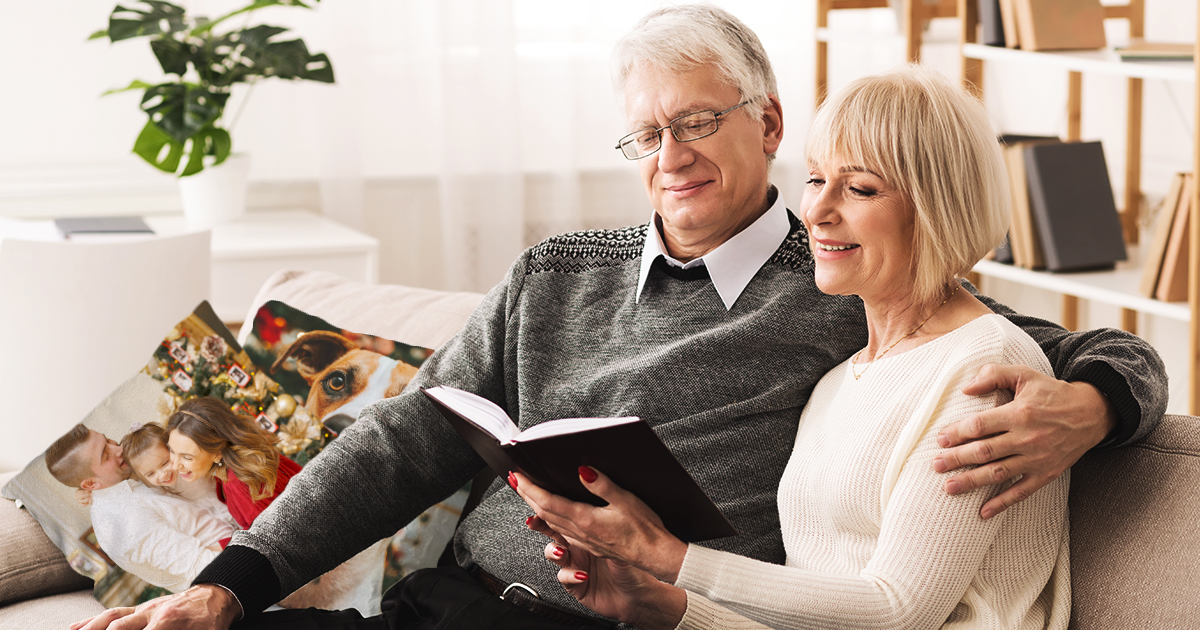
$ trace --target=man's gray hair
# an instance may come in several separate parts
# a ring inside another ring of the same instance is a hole
[[[657,9],[646,16],[618,42],[613,53],[613,70],[614,86],[619,98],[624,98],[624,88],[629,75],[641,65],[676,72],[685,72],[705,63],[714,63],[720,76],[740,91],[743,100],[752,101],[744,108],[753,119],[761,118],[767,94],[778,96],[776,79],[769,60],[757,35],[741,21],[723,9],[705,4],[690,4]]]

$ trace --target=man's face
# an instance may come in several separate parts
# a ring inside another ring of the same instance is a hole
[[[82,482],[82,487],[93,490],[110,487],[130,477],[131,469],[124,459],[120,445],[97,431],[92,430],[87,441],[78,447],[81,455],[90,466],[92,471],[92,476]]]
[[[720,117],[718,131],[710,136],[684,143],[675,140],[669,129],[662,132],[662,148],[656,153],[638,161],[642,179],[652,204],[662,219],[665,242],[672,255],[680,256],[673,248],[679,245],[698,247],[689,252],[691,259],[707,253],[746,227],[765,211],[768,185],[766,156],[777,149],[782,136],[782,119],[778,101],[772,96],[764,106],[764,116],[755,121],[741,108]],[[683,115],[704,110],[719,112],[739,104],[741,96],[737,89],[720,79],[714,67],[706,64],[685,73],[664,72],[644,66],[631,73],[627,80],[625,90],[628,131],[662,127]]]

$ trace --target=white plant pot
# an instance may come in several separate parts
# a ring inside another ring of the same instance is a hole
[[[235,154],[229,156],[223,163],[214,167],[209,167],[194,175],[178,178],[185,218],[189,228],[202,229],[233,220],[245,214],[247,181],[250,164],[249,155]]]

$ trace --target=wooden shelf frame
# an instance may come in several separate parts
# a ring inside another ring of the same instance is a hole
[[[983,61],[1036,63],[1046,67],[1058,67],[1068,72],[1068,139],[1079,140],[1082,115],[1081,97],[1083,72],[1113,74],[1127,77],[1126,163],[1124,207],[1122,217],[1127,243],[1136,243],[1141,194],[1141,159],[1142,89],[1144,79],[1191,81],[1196,95],[1194,112],[1197,130],[1193,138],[1193,173],[1200,172],[1200,64],[1123,62],[1111,51],[1094,51],[1063,53],[1043,53],[984,46],[977,43],[978,21],[977,0],[957,0],[957,12],[960,17],[961,73],[964,87],[983,96]],[[1063,324],[1073,330],[1077,324],[1080,298],[1121,306],[1123,329],[1135,332],[1138,312],[1189,322],[1188,352],[1188,414],[1200,414],[1200,186],[1191,198],[1189,277],[1189,296],[1186,311],[1178,304],[1169,304],[1141,297],[1131,279],[1140,274],[1135,265],[1119,265],[1115,271],[1086,274],[1057,274],[1019,269],[986,261],[975,268],[976,273],[1054,291],[1063,295]],[[1144,0],[1131,0],[1125,5],[1105,7],[1105,19],[1126,19],[1130,21],[1130,37],[1144,37]],[[1193,58],[1200,61],[1200,40],[1198,36]],[[1196,33],[1200,35],[1200,15],[1198,11]]]

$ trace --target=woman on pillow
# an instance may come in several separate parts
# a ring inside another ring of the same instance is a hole
[[[1067,473],[995,518],[980,519],[981,506],[1004,488],[992,485],[952,497],[943,490],[946,476],[931,469],[941,428],[1007,401],[1007,392],[978,397],[960,393],[984,364],[1022,364],[1051,374],[1047,360],[1033,340],[960,287],[959,278],[1004,237],[1009,217],[1008,185],[1000,150],[981,104],[932,71],[912,67],[854,82],[819,108],[806,147],[811,176],[799,210],[809,236],[818,288],[827,293],[860,296],[866,309],[869,345],[821,378],[805,408],[777,497],[787,560],[784,567],[683,543],[671,535],[645,505],[590,468],[580,468],[585,485],[610,504],[601,509],[548,494],[519,474],[510,479],[536,513],[529,525],[555,538],[546,551],[568,591],[599,612],[643,628],[978,628],[1066,628],[1070,607],[1067,536]]]
[[[189,483],[202,479],[215,479],[217,497],[226,504],[230,513],[243,529],[248,528],[255,518],[272,503],[275,497],[285,489],[290,478],[300,471],[300,466],[274,448],[276,438],[251,420],[234,414],[226,403],[216,398],[203,397],[187,400],[169,416],[166,425],[168,445],[181,482]]]
[[[166,421],[167,442],[173,464],[181,483],[192,483],[209,477],[216,480],[216,494],[242,529],[246,529],[286,488],[290,479],[301,470],[299,465],[275,449],[276,436],[259,427],[252,419],[236,415],[225,402],[211,396],[186,400]],[[379,614],[384,553],[388,542],[385,538],[296,591],[279,603],[286,608],[356,609],[365,616]]]

